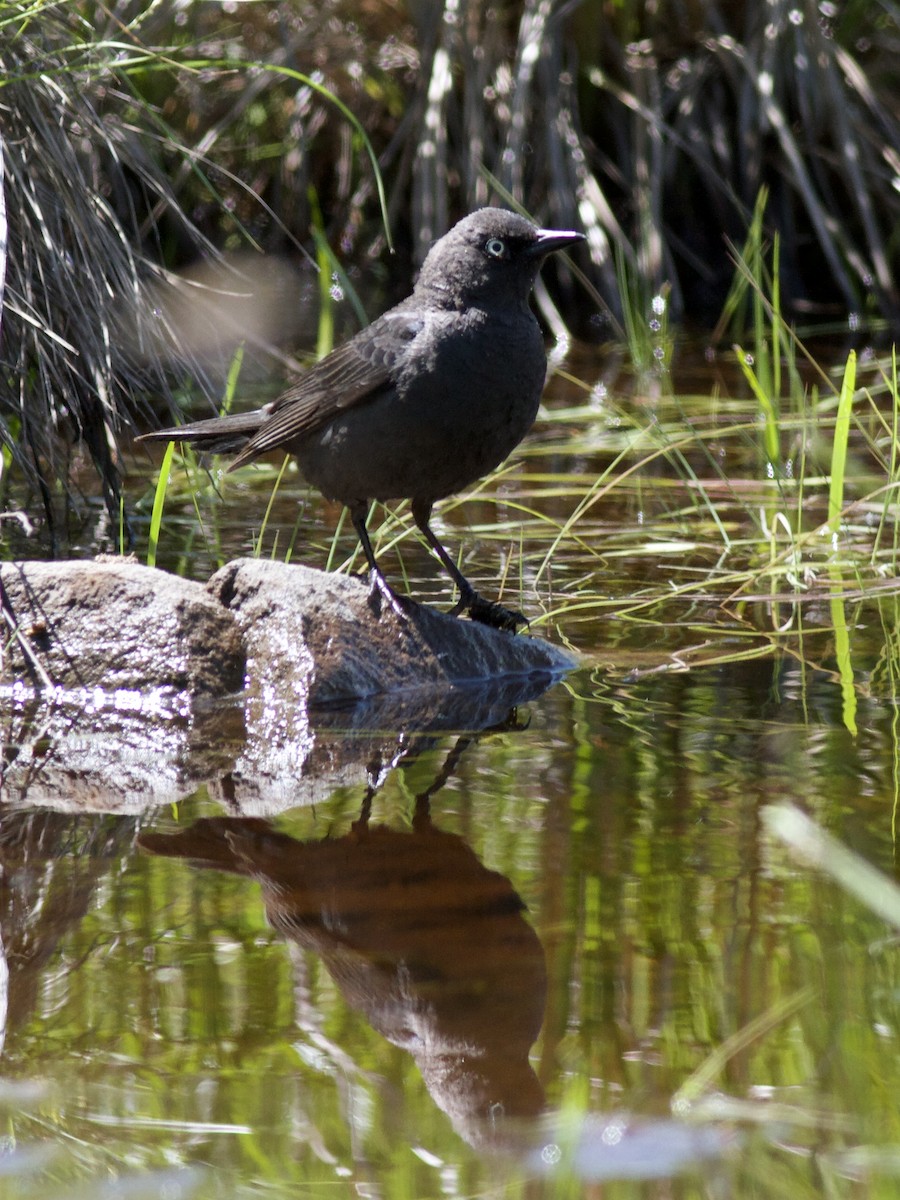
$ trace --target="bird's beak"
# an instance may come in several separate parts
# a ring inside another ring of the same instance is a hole
[[[564,231],[548,229],[538,229],[537,234],[537,240],[529,247],[528,252],[533,255],[542,257],[552,252],[564,249],[574,244],[585,240],[585,234],[575,231]]]

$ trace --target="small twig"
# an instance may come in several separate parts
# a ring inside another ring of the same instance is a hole
[[[23,632],[21,628],[9,599],[5,586],[0,579],[0,609],[4,621],[10,631],[11,639],[15,638],[18,642],[27,665],[37,677],[42,685],[49,690],[53,688],[54,684],[41,662],[38,654],[27,635]]]

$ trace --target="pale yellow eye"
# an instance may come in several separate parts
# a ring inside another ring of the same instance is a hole
[[[501,238],[493,237],[486,242],[484,247],[485,251],[489,256],[500,259],[507,257],[507,245]]]

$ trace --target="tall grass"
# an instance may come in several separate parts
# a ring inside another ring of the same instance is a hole
[[[196,299],[213,293],[208,283],[199,283],[179,307],[166,298],[178,282],[168,269],[194,257],[214,258],[228,244],[208,238],[185,201],[203,187],[208,202],[235,213],[242,242],[259,246],[232,195],[250,196],[283,228],[274,212],[236,175],[216,176],[208,157],[213,143],[199,146],[164,121],[163,77],[196,81],[204,71],[222,82],[238,67],[249,79],[254,64],[188,57],[184,46],[150,47],[143,39],[159,30],[166,5],[135,12],[91,5],[31,4],[8,4],[0,16],[0,99],[4,114],[0,140],[0,300],[3,334],[0,356],[0,435],[8,461],[4,484],[16,476],[35,491],[52,546],[64,547],[68,533],[66,508],[79,503],[79,456],[84,446],[101,482],[108,510],[117,525],[121,518],[119,447],[124,434],[149,413],[148,392],[164,393],[173,407],[186,373],[192,391],[213,394],[235,344],[247,331],[213,329],[218,365],[209,360],[194,336]],[[376,172],[375,188],[385,214],[384,191],[371,144],[354,113],[317,80],[278,62],[261,66],[333,104],[354,133]],[[248,292],[248,271],[223,269],[216,288]],[[175,37],[174,13],[161,28]],[[206,314],[212,327],[218,320],[214,305]]]
[[[729,244],[741,240],[763,188],[770,194],[756,242],[777,245],[770,300],[785,317],[898,321],[900,128],[893,86],[897,17],[893,7],[856,2],[827,8],[812,1],[690,5],[592,1],[560,6],[526,0],[498,12],[477,0],[434,5],[364,7],[350,16],[339,2],[225,6],[34,4],[18,0],[0,13],[0,91],[5,112],[0,157],[8,236],[0,263],[4,334],[0,376],[0,433],[16,474],[35,488],[48,522],[55,519],[58,478],[75,487],[78,448],[85,446],[118,521],[118,449],[148,390],[166,389],[174,404],[173,366],[207,397],[216,397],[237,333],[211,363],[185,337],[185,327],[158,298],[177,272],[197,258],[242,248],[300,257],[312,242],[320,266],[335,275],[376,258],[395,230],[399,252],[385,299],[404,288],[431,241],[462,211],[503,196],[550,224],[585,229],[589,251],[579,260],[581,286],[561,261],[547,266],[554,307],[594,340],[609,336],[639,297],[664,301],[664,320],[715,319],[732,281]],[[757,357],[753,374],[766,396],[780,394],[778,373],[789,343],[771,345],[771,388]],[[662,337],[634,347],[650,357],[668,354]],[[278,357],[272,331],[247,348]]]

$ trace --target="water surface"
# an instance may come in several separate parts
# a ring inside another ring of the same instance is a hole
[[[767,831],[766,806],[794,803],[890,878],[896,875],[897,752],[896,589],[817,549],[823,492],[808,486],[795,586],[784,579],[777,512],[796,515],[790,490],[761,470],[753,412],[700,379],[677,389],[678,401],[607,385],[605,365],[577,360],[550,386],[546,413],[513,469],[440,520],[477,583],[525,607],[536,633],[567,643],[581,656],[579,670],[486,728],[379,730],[352,735],[357,775],[336,776],[325,795],[251,809],[220,777],[151,811],[108,794],[86,804],[78,779],[53,807],[35,807],[20,779],[0,810],[0,894],[4,1196],[385,1196],[565,1195],[654,1196],[894,1196],[900,1156],[900,975],[895,931],[825,875],[802,864]],[[223,559],[248,551],[263,525],[262,549],[323,566],[353,552],[349,534],[331,548],[336,511],[311,496],[297,512],[298,481],[288,474],[267,518],[272,470],[224,480],[201,501],[202,532],[191,500],[174,489],[161,542],[161,565],[203,578]],[[35,779],[59,746],[40,743],[41,709],[7,700],[4,710],[8,772],[25,746]],[[401,543],[402,567],[416,596],[448,605],[452,597],[421,546]],[[689,422],[721,422],[722,435],[627,469]],[[601,478],[615,483],[565,532],[567,518]],[[226,760],[235,722],[223,712],[219,729]],[[332,719],[323,743],[348,745]],[[135,498],[150,486],[135,474]]]

